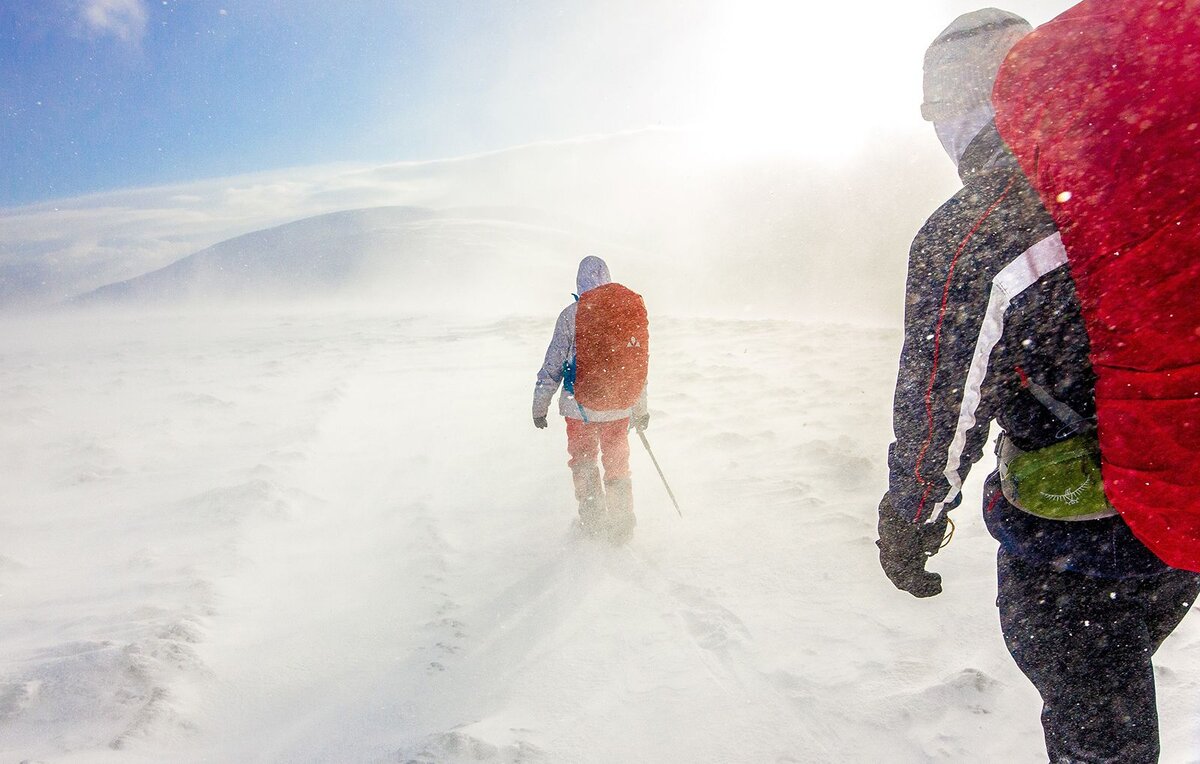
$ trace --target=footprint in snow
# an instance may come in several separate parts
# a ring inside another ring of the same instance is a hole
[[[732,643],[743,643],[749,639],[749,633],[745,626],[733,612],[713,600],[710,594],[699,588],[677,583],[673,589],[673,594],[688,607],[680,612],[692,637],[702,648],[713,651],[722,650]]]
[[[482,762],[492,764],[539,764],[548,760],[541,748],[520,738],[504,744],[492,743],[459,729],[432,735],[411,749],[398,751],[397,760],[403,764],[462,764]],[[510,730],[515,735],[526,730]]]
[[[912,695],[905,711],[906,714],[917,714],[916,709],[941,708],[956,708],[965,709],[974,714],[989,714],[994,711],[1002,685],[999,681],[986,673],[974,668],[966,668]]]

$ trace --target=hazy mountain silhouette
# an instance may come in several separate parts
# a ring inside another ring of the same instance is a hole
[[[582,227],[535,211],[512,208],[462,208],[437,211],[419,207],[382,207],[329,213],[254,232],[223,241],[150,273],[95,289],[76,298],[77,303],[281,300],[323,298],[403,299],[410,304],[429,305],[452,295],[482,300],[486,292],[528,281],[530,274],[584,250],[589,243],[577,233]]]

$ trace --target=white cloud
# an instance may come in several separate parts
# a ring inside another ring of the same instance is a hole
[[[80,18],[90,33],[101,36],[113,36],[127,43],[138,44],[146,31],[148,12],[143,0],[83,0],[80,9]]]

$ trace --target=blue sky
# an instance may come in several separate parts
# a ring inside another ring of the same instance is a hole
[[[418,115],[441,113],[447,103],[445,87],[471,81],[469,72],[459,72],[459,83],[438,75],[450,52],[467,40],[480,66],[490,44],[502,42],[506,34],[498,4],[479,3],[468,16],[457,3],[364,0],[331,4],[301,0],[254,2],[195,0],[18,0],[0,5],[0,93],[5,113],[0,206],[99,190],[338,160],[376,160],[426,156],[468,147],[458,131],[451,146],[445,130]],[[475,99],[469,92],[461,92],[464,104]]]
[[[695,54],[679,55],[674,71],[660,64],[673,53],[674,40],[695,39],[690,28],[702,29],[710,0],[699,0],[688,8],[662,0],[614,0],[611,4],[541,0],[127,0],[8,0],[0,6],[0,96],[6,119],[0,147],[0,207],[93,192],[337,161],[379,162],[454,156],[527,142],[681,121],[689,111],[678,107],[689,88],[676,75],[694,66]]]
[[[913,8],[891,2],[815,5],[785,0],[342,0],[7,0],[0,4],[0,102],[4,117],[0,141],[0,208],[91,193],[341,161],[374,163],[450,157],[525,143],[654,126],[707,126],[715,137],[714,151],[756,149],[838,157],[861,143],[868,130],[893,122],[917,129],[921,54],[928,41],[951,17],[976,6],[966,0],[941,0]],[[1038,22],[1069,4],[1066,0],[1025,0],[1011,7]]]

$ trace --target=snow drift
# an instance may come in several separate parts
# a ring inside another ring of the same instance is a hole
[[[651,440],[684,510],[677,516],[644,454],[633,454],[637,535],[628,548],[610,549],[572,536],[573,499],[560,423],[540,432],[529,423],[529,395],[554,316],[458,320],[392,311],[181,309],[5,318],[0,338],[0,480],[6,489],[0,532],[0,759],[55,762],[657,762],[1038,761],[1041,751],[1037,696],[1008,658],[995,621],[994,545],[970,501],[956,513],[956,540],[932,563],[947,579],[943,596],[922,602],[894,590],[877,568],[873,507],[886,482],[885,447],[897,330],[774,321],[682,320],[652,313]],[[1189,617],[1158,654],[1165,762],[1193,762],[1200,720],[1197,621]]]

